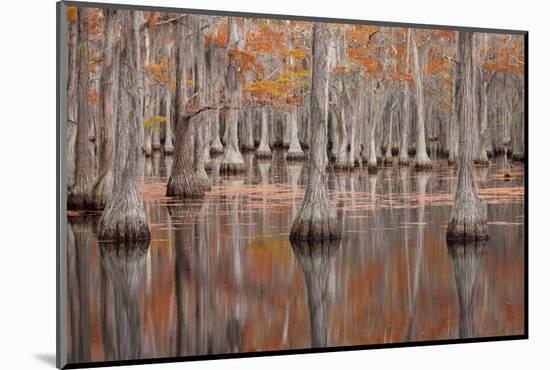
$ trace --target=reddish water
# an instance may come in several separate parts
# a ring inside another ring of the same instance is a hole
[[[329,175],[331,193],[345,237],[341,242],[322,245],[292,245],[287,241],[290,226],[301,202],[305,172],[300,165],[288,165],[279,151],[272,161],[258,163],[252,156],[246,156],[249,172],[241,177],[224,177],[211,173],[214,185],[204,200],[177,204],[163,196],[169,159],[156,156],[145,163],[145,183],[142,190],[152,235],[150,245],[136,245],[120,250],[98,243],[94,235],[97,217],[69,217],[68,262],[69,362],[80,362],[290,349],[472,337],[515,335],[524,333],[524,259],[523,164],[513,164],[511,181],[504,181],[501,162],[476,171],[489,221],[490,242],[464,247],[447,246],[444,235],[457,174],[440,161],[431,173],[421,173],[395,166],[370,176],[365,170]]]

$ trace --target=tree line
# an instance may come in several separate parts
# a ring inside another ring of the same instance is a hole
[[[307,161],[307,180],[303,203],[289,234],[292,240],[338,239],[342,236],[326,183],[327,165],[336,171],[350,171],[365,164],[371,173],[381,166],[413,166],[420,171],[431,169],[435,154],[458,166],[458,185],[447,232],[449,240],[475,240],[488,238],[485,216],[481,208],[472,165],[486,166],[497,155],[523,161],[524,129],[523,37],[510,35],[282,20],[68,7],[67,12],[68,75],[67,88],[67,159],[68,210],[102,210],[97,232],[101,240],[133,241],[149,239],[149,231],[139,190],[143,159],[157,150],[174,157],[165,195],[184,198],[201,198],[210,188],[208,172],[212,155],[222,156],[220,172],[237,174],[245,171],[243,151],[254,151],[258,160],[271,158],[274,147],[283,147],[287,161]]]

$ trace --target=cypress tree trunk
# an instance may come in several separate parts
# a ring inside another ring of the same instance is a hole
[[[118,89],[118,77],[116,70],[119,64],[118,45],[115,44],[115,37],[117,21],[117,17],[116,10],[110,9],[105,9],[104,17],[105,27],[105,50],[103,60],[103,70],[101,79],[102,91],[102,95],[101,100],[102,104],[103,124],[100,132],[99,169],[99,176],[94,186],[95,206],[98,209],[103,209],[113,193],[114,137],[114,128],[117,117],[117,112],[116,105],[118,101],[117,91]]]
[[[195,77],[195,81],[194,85],[195,93],[198,97],[198,101],[199,107],[205,107],[209,99],[207,77],[206,54],[202,29],[206,24],[204,16],[194,16],[190,17],[193,36],[193,49],[195,53],[194,73]],[[205,111],[194,118],[192,123],[195,127],[195,176],[205,191],[210,190],[210,183],[206,171],[206,165],[209,160],[209,140],[207,140],[207,127],[208,123],[207,119],[209,111]]]
[[[272,158],[272,153],[269,144],[269,139],[268,116],[268,107],[261,107],[261,128],[260,143],[258,148],[256,152],[256,156],[258,159],[263,158]]]
[[[241,151],[245,152],[255,151],[253,132],[254,122],[253,124],[254,117],[252,108],[246,107],[242,115],[241,130],[242,137],[241,146]]]
[[[154,116],[153,101],[153,96],[152,98],[153,90],[151,84],[144,80],[143,83],[143,115],[145,120],[149,120]],[[143,57],[144,59],[143,64],[147,67],[152,63],[151,50],[153,41],[151,40],[150,33],[150,26],[144,29],[143,38],[144,50]],[[144,150],[146,157],[152,156],[152,127],[148,126],[144,128]],[[145,77],[145,73],[141,76]]]
[[[150,236],[149,229],[141,197],[138,190],[138,184],[140,176],[140,164],[139,127],[143,125],[141,98],[139,92],[140,67],[139,63],[140,55],[138,11],[119,10],[121,25],[121,45],[118,112],[116,124],[115,143],[114,186],[113,195],[108,201],[99,222],[98,240],[114,240],[118,242],[126,242],[140,240],[148,240]]]
[[[331,109],[329,115],[330,113],[331,121],[330,129],[331,135],[331,149],[330,160],[335,162],[338,156],[338,152],[340,147],[339,141],[340,142],[339,134],[338,129],[338,121],[339,123],[337,112],[333,109]]]
[[[390,107],[390,114],[389,127],[387,145],[384,162],[385,165],[393,165],[392,144],[392,132],[393,120],[394,112],[393,105],[391,109]]]
[[[222,154],[224,151],[223,146],[220,139],[220,113],[218,109],[217,109],[212,112],[211,130],[211,134],[210,153],[214,155],[217,154]]]
[[[77,94],[78,84],[78,51],[77,47],[78,43],[78,19],[68,21],[68,70],[67,93],[67,123],[66,164],[67,186],[67,190],[71,188],[74,182],[75,160],[75,146],[77,125],[78,117],[77,119],[78,98]]]
[[[459,87],[458,83],[459,73],[458,68],[459,68],[456,64],[454,67],[454,74],[452,90],[452,108],[450,125],[449,132],[449,151],[448,164],[453,166],[456,162],[458,154],[458,136],[459,127],[458,129],[459,121],[461,120],[460,116],[461,110],[460,112],[459,102],[460,104],[459,94],[462,90]]]
[[[91,124],[90,119],[90,104],[88,100],[89,84],[89,69],[90,55],[88,33],[88,15],[89,9],[85,8],[78,8],[78,99],[78,120],[76,136],[75,167],[74,182],[72,187],[68,190],[67,209],[87,209],[92,208],[94,204],[93,189],[93,183],[91,175],[93,168],[93,159],[89,147],[89,129]]]
[[[524,111],[524,96],[523,91],[524,87],[522,85],[520,91],[519,103],[520,105],[517,110],[519,116],[516,123],[515,128],[515,132],[513,145],[512,160],[524,162],[524,140],[525,124],[524,120],[525,116]]]
[[[348,118],[345,109],[344,104],[342,98],[339,114],[334,115],[337,117],[339,145],[336,154],[336,160],[334,164],[334,170],[345,170],[349,169],[349,165],[347,151],[349,140],[348,131],[346,125],[346,121]],[[339,86],[343,89],[343,83]]]
[[[459,67],[457,73],[457,82],[459,91],[457,95],[460,112],[460,154],[458,166],[458,183],[453,207],[450,214],[447,231],[447,240],[471,241],[488,239],[487,223],[485,215],[481,207],[478,191],[473,172],[473,158],[475,149],[473,136],[475,132],[477,116],[475,106],[474,66],[472,57],[473,33],[469,32],[459,32],[458,59]]]
[[[195,130],[196,143],[195,148],[195,154],[196,162],[195,175],[197,179],[200,183],[204,191],[209,191],[211,188],[210,181],[207,175],[206,170],[206,166],[207,160],[205,156],[209,151],[208,145],[206,141],[206,123],[204,119],[204,115],[194,118],[200,120],[199,122],[194,124],[196,129]]]
[[[409,165],[409,157],[408,153],[410,125],[410,96],[409,81],[403,81],[404,89],[403,113],[402,126],[401,139],[401,143],[399,151],[399,165]],[[406,52],[406,59],[405,66],[407,72],[409,68],[410,38],[411,38],[411,30],[409,27],[407,31]]]
[[[288,149],[286,159],[291,160],[300,161],[306,159],[300,144],[298,136],[298,107],[292,105],[286,116],[286,128],[288,132]],[[286,36],[286,45],[289,50],[293,49],[292,31],[290,21],[285,21],[286,26],[285,30]],[[289,68],[293,70],[295,63],[293,56],[289,56]]]
[[[305,159],[305,156],[300,145],[298,137],[297,109],[295,106],[291,106],[291,111],[287,115],[287,125],[289,126],[290,134],[290,141],[289,148],[287,152],[286,159],[289,160],[300,161]]]
[[[311,111],[312,134],[310,141],[310,157],[308,163],[308,178],[302,207],[294,221],[290,235],[290,240],[316,240],[337,239],[341,237],[341,232],[336,217],[336,211],[330,200],[326,180],[326,157],[327,127],[326,122],[328,93],[327,88],[327,52],[328,46],[327,27],[325,23],[315,23],[313,27],[313,42],[312,53],[313,57]]]
[[[382,156],[378,154],[379,147],[381,146],[376,144],[376,134],[377,128],[382,119],[383,109],[386,103],[385,92],[381,86],[377,85],[371,91],[371,99],[372,103],[371,108],[371,124],[369,138],[369,152],[368,169],[369,173],[375,173],[379,162],[378,158]]]
[[[240,71],[234,60],[229,55],[225,77],[225,86],[231,106],[227,113],[226,124],[227,138],[225,152],[220,167],[220,171],[233,173],[246,172],[245,164],[241,153],[239,149],[238,136],[238,127],[241,93]],[[230,17],[228,24],[227,48],[228,55],[233,51],[239,51],[244,45],[244,36],[240,34],[238,29],[237,18]]]
[[[413,71],[416,89],[417,107],[417,135],[416,146],[415,167],[420,170],[425,169],[430,169],[432,166],[426,150],[425,127],[424,97],[423,78],[422,68],[420,63],[419,48],[415,30],[412,35],[413,51]]]
[[[200,198],[204,196],[204,189],[199,181],[196,177],[193,168],[193,159],[194,155],[193,150],[193,129],[191,125],[190,119],[185,112],[187,100],[186,96],[187,66],[187,55],[189,48],[187,28],[183,24],[184,20],[180,19],[176,25],[175,35],[176,69],[176,95],[175,110],[176,114],[174,159],[172,164],[171,173],[167,183],[167,196],[176,196],[186,198]]]
[[[172,120],[172,116],[171,112],[172,108],[172,94],[169,87],[167,87],[165,93],[165,116],[166,114],[165,128],[164,155],[172,155],[174,150],[173,141]]]

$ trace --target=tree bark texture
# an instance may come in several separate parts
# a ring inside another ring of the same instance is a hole
[[[313,43],[312,52],[313,58],[312,81],[311,113],[312,134],[310,140],[310,157],[308,163],[308,178],[302,207],[294,221],[290,235],[290,240],[316,240],[337,239],[341,238],[341,232],[336,217],[336,211],[330,200],[326,179],[326,158],[327,128],[326,121],[328,96],[327,85],[327,52],[328,46],[327,27],[325,23],[315,23],[313,27]]]

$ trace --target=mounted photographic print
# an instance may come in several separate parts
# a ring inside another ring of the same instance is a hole
[[[306,17],[60,1],[58,5],[58,249],[57,366],[67,368],[409,346],[527,338],[527,32]]]

